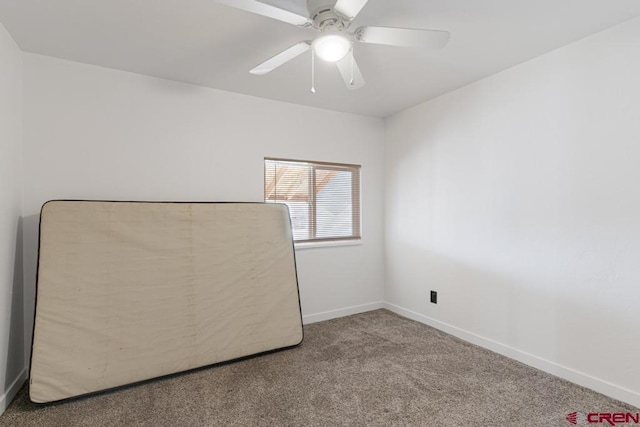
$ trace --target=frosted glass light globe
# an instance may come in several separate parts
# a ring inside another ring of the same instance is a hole
[[[314,40],[312,44],[314,51],[320,59],[329,62],[336,62],[344,58],[351,49],[351,41],[339,34],[328,34],[319,37]]]

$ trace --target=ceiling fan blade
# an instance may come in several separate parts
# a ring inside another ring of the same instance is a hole
[[[358,89],[365,85],[364,79],[356,62],[352,50],[351,54],[346,56],[341,60],[336,63],[338,69],[348,88],[351,89]]]
[[[311,46],[311,42],[307,41],[304,41],[292,46],[250,70],[250,73],[256,75],[264,75],[298,56],[303,53],[309,50]]]
[[[359,27],[354,34],[357,40],[366,43],[382,44],[395,46],[420,47],[434,49],[439,49],[445,46],[448,42],[450,38],[450,33],[446,31],[434,30],[425,30],[398,28],[380,27]]]
[[[239,9],[254,13],[301,27],[309,27],[313,25],[313,21],[308,18],[271,5],[266,4],[255,0],[218,0],[219,3]]]
[[[364,7],[367,4],[368,0],[337,0],[333,10],[338,13],[342,17],[349,21],[353,20],[359,13]]]

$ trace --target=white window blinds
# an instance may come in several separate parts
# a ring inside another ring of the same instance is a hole
[[[351,240],[360,238],[360,166],[332,163],[265,158],[264,169],[264,201],[274,203],[285,203],[289,208],[295,242],[307,242],[333,240]]]

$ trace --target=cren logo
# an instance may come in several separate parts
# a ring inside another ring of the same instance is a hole
[[[640,424],[640,413],[604,413],[594,412],[586,414],[578,412],[573,412],[566,415],[566,420],[572,424],[582,426],[586,424],[603,424],[613,426],[620,424]]]
[[[631,423],[640,424],[640,413],[633,414],[631,413],[590,413],[586,416],[589,423],[606,423],[612,426],[614,426],[620,423]]]

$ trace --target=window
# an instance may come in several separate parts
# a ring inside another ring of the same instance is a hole
[[[360,165],[352,165],[265,158],[264,175],[264,201],[270,203],[285,203],[289,208],[295,242],[311,242],[333,240],[349,240],[360,239]]]

